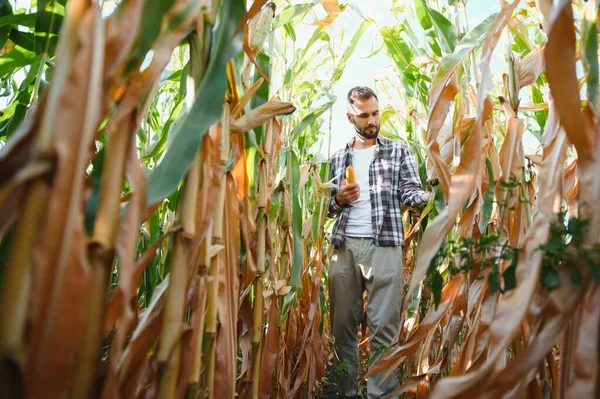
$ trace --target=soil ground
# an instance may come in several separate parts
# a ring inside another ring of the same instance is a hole
[[[331,364],[329,364],[326,369],[326,375],[322,379],[320,383],[320,388],[315,397],[315,398],[320,399],[338,399],[337,389],[337,385],[335,381],[335,377],[334,366]],[[362,398],[366,398],[366,387],[364,383],[361,383],[362,394]]]

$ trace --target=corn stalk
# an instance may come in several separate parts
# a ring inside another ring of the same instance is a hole
[[[51,175],[46,173],[28,182],[25,186],[23,209],[17,221],[13,240],[8,257],[8,266],[2,289],[0,319],[4,328],[0,329],[0,347],[4,380],[8,376],[10,363],[13,362],[22,367],[25,359],[25,329],[27,302],[31,292],[32,254],[39,224],[51,193],[52,186]],[[61,28],[61,35],[72,39],[62,41],[58,51],[61,62],[53,77],[54,84],[47,95],[47,99],[41,100],[37,115],[39,127],[31,153],[31,166],[44,165],[53,157],[54,151],[52,143],[55,133],[55,117],[59,112],[61,89],[66,85],[79,45],[77,32],[81,20],[87,10],[87,6],[74,2],[70,4],[69,17]],[[6,387],[15,384],[6,379]]]
[[[219,270],[223,261],[223,254],[220,250],[211,260],[208,276],[207,293],[206,338],[206,380],[205,385],[209,398],[213,398],[215,394],[214,384],[215,374],[216,341],[217,331],[217,308],[219,276]],[[225,202],[226,176],[226,167],[229,159],[230,143],[230,115],[229,104],[225,103],[220,130],[221,156],[221,180],[216,203],[214,222],[212,227],[211,242],[211,246],[221,246],[223,242],[223,218]]]
[[[270,134],[272,130],[268,125],[266,129],[267,134],[263,145],[261,158],[258,169],[259,177],[258,181],[257,220],[257,273],[254,285],[253,320],[252,343],[252,387],[251,392],[252,398],[258,398],[261,354],[260,347],[262,341],[264,325],[264,299],[263,295],[264,289],[263,282],[265,270],[265,266],[267,223],[267,218],[268,182],[267,178],[268,164],[267,160],[271,151],[272,138]]]

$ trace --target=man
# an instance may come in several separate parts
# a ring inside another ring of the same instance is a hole
[[[357,336],[357,327],[363,319],[363,293],[366,288],[368,297],[367,314],[372,364],[389,345],[397,332],[400,322],[404,234],[401,216],[401,205],[419,206],[428,202],[431,193],[423,191],[418,175],[414,158],[404,143],[378,137],[380,126],[379,101],[371,88],[359,86],[351,89],[347,97],[348,109],[347,118],[354,128],[354,136],[346,146],[331,157],[332,176],[339,189],[333,189],[329,209],[329,216],[337,218],[333,228],[331,242],[335,246],[329,271],[329,287],[331,311],[331,324],[337,363],[339,397],[360,397],[358,382],[360,371]],[[368,398],[381,398],[394,391],[398,386],[394,373],[384,381],[382,373],[367,380]],[[345,174],[347,166],[353,166],[357,183],[347,184]]]

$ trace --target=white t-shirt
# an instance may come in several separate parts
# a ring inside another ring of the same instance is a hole
[[[365,149],[357,150],[353,149],[353,166],[355,173],[357,183],[359,184],[360,192],[359,198],[351,204],[350,211],[345,231],[345,236],[356,237],[372,237],[372,219],[370,193],[369,174],[369,168],[373,158],[376,146],[374,145]]]

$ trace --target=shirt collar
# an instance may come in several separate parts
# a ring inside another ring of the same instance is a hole
[[[352,137],[347,143],[346,146],[346,150],[349,151],[353,149],[356,137]],[[383,145],[383,142],[380,136],[378,135],[376,139],[376,147]]]

